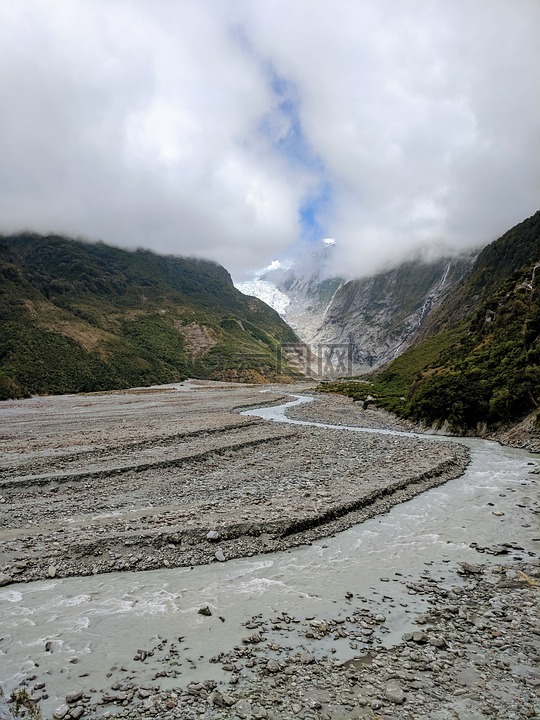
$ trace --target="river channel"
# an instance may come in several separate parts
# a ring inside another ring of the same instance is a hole
[[[483,440],[459,439],[470,448],[471,462],[464,475],[333,537],[281,553],[268,554],[204,566],[57,579],[14,585],[0,589],[0,680],[6,693],[26,678],[31,686],[44,681],[48,696],[41,704],[45,714],[52,711],[69,690],[97,690],[110,683],[110,674],[133,669],[140,683],[154,680],[156,665],[131,661],[138,648],[151,648],[163,638],[181,640],[180,679],[161,678],[160,687],[202,679],[225,680],[221,667],[209,661],[211,657],[236,645],[247,632],[243,624],[253,616],[287,612],[290,616],[323,618],[347,615],[346,592],[360,595],[372,607],[380,607],[387,619],[383,643],[393,643],[413,627],[414,618],[425,609],[422,596],[406,588],[406,579],[428,573],[455,586],[461,580],[454,570],[459,562],[479,562],[479,554],[470,543],[489,548],[504,542],[519,546],[509,556],[525,556],[538,550],[539,522],[529,509],[538,493],[537,456]],[[246,411],[271,421],[313,424],[285,418],[286,407],[312,399],[300,396],[289,404]],[[337,643],[329,638],[313,642],[309,650],[333,652],[344,660],[355,655],[348,642]],[[482,555],[482,562],[505,562],[505,556]],[[205,604],[213,611],[209,618],[196,611]]]

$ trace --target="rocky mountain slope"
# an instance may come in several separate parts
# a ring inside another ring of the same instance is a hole
[[[480,253],[471,271],[431,316],[418,335],[412,347],[364,383],[354,382],[339,383],[329,387],[368,402],[373,401],[406,417],[460,433],[481,433],[500,432],[525,420],[529,438],[540,433],[540,211],[510,230]]]
[[[326,242],[314,249],[311,256],[284,268],[279,262],[274,262],[266,272],[258,274],[254,282],[237,285],[244,292],[258,296],[276,308],[316,356],[332,345],[346,346],[353,371],[362,372],[379,367],[397,356],[407,348],[433,312],[471,270],[475,256],[470,255],[427,262],[407,262],[394,269],[371,276],[351,281],[329,276],[333,243]]]
[[[345,282],[340,277],[332,277],[329,269],[335,241],[327,239],[314,246],[310,252],[294,259],[274,260],[268,267],[256,272],[251,280],[237,283],[236,287],[242,292],[259,298],[277,310],[280,314],[295,331],[303,342],[312,345],[316,342],[316,335],[323,322],[325,314],[336,290]]]
[[[101,244],[82,243],[65,237],[24,234],[0,238],[0,399],[30,395],[111,389],[178,381],[188,376],[232,380],[275,380],[277,348],[281,343],[298,341],[295,334],[274,310],[255,298],[248,298],[235,289],[227,271],[217,264],[191,259],[161,256],[142,250],[131,252]]]
[[[366,371],[380,366],[401,354],[410,344],[431,313],[436,309],[470,270],[473,260],[472,255],[455,258],[444,258],[430,263],[418,262],[405,263],[387,272],[341,284],[332,297],[313,340],[322,344],[347,344],[352,346],[353,367],[357,372]]]

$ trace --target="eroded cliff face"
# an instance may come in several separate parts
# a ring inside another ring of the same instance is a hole
[[[395,358],[411,344],[432,313],[452,292],[463,278],[470,272],[476,256],[472,254],[465,256],[440,259],[432,262],[410,261],[388,271],[351,281],[329,276],[333,246],[316,247],[312,255],[297,262],[284,265],[276,260],[266,271],[258,273],[254,281],[237,285],[242,292],[258,296],[276,309],[312,352],[304,370],[308,375],[325,376],[367,372]],[[337,358],[341,358],[338,364],[332,374],[332,365]],[[332,346],[339,346],[332,357]]]
[[[302,327],[298,326],[298,334],[312,344],[347,344],[351,346],[352,360],[355,371],[367,371],[380,366],[396,357],[408,347],[430,314],[452,291],[471,269],[475,256],[444,259],[429,263],[406,263],[390,271],[370,277],[343,283],[337,288],[321,318],[319,325],[315,332],[309,332],[309,339],[304,336]]]
[[[333,278],[321,279],[320,275],[316,273],[307,277],[298,277],[292,274],[288,277],[278,287],[289,297],[289,303],[282,314],[287,323],[296,331],[301,340],[311,346],[318,343],[318,336],[325,322],[325,317],[332,304],[335,294],[345,282],[340,278]]]

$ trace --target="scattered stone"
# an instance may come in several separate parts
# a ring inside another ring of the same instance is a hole
[[[53,714],[53,718],[56,720],[63,720],[63,719],[67,714],[70,710],[69,706],[67,704],[63,704],[54,710]]]
[[[212,612],[208,605],[205,605],[200,608],[197,612],[201,615],[206,616],[208,617],[212,615]]]
[[[215,559],[220,562],[225,562],[226,559],[222,549],[220,548],[222,547],[218,547],[215,553]]]
[[[272,659],[267,662],[266,666],[266,670],[270,673],[274,674],[280,671],[281,669],[280,663],[273,659]]]
[[[219,532],[215,530],[211,530],[207,533],[206,538],[208,540],[214,542],[219,540],[221,536]]]
[[[80,701],[83,697],[83,692],[82,690],[78,690],[66,695],[66,700],[67,704],[74,704]]]
[[[484,565],[473,564],[466,562],[460,562],[459,565],[461,569],[461,574],[482,574],[484,571]]]
[[[384,693],[385,697],[391,702],[395,704],[402,704],[405,700],[405,694],[403,690],[399,684],[396,681],[392,680],[385,684]]]

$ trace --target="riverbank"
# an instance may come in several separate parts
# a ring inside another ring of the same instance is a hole
[[[189,651],[183,647],[182,638],[157,637],[148,648],[137,650],[134,659],[154,667],[154,682],[139,684],[127,668],[114,674],[116,679],[97,701],[94,692],[75,691],[67,694],[64,703],[57,708],[53,718],[108,717],[111,711],[117,717],[132,720],[157,717],[164,720],[223,720],[230,719],[303,720],[478,720],[488,717],[500,720],[536,719],[540,714],[538,669],[540,658],[539,594],[538,566],[515,561],[514,566],[462,564],[443,579],[432,576],[429,569],[413,582],[394,577],[384,598],[389,609],[395,606],[393,582],[405,585],[410,596],[422,596],[427,608],[412,631],[404,634],[400,642],[388,648],[379,646],[386,629],[386,617],[358,593],[349,592],[335,603],[345,604],[344,611],[329,617],[304,617],[282,611],[268,617],[258,615],[245,621],[243,642],[209,659],[226,674],[224,683],[206,677],[183,686],[177,679],[169,690],[159,689],[163,678],[178,678]],[[337,656],[337,646],[348,644],[354,656],[344,661]],[[327,650],[314,649],[323,640],[328,639]],[[215,622],[209,610],[206,622]],[[40,690],[30,689],[36,698]]]
[[[416,424],[372,405],[365,409],[362,402],[354,402],[351,398],[336,394],[311,392],[315,400],[311,404],[297,406],[287,410],[287,416],[293,419],[334,424],[340,426],[350,425],[368,428],[383,428],[391,430],[430,434],[431,429],[422,424]],[[494,441],[507,446],[525,450],[534,453],[540,453],[540,430],[536,422],[536,413],[532,413],[521,421],[507,428],[503,427],[496,431],[486,432],[474,437]],[[439,430],[438,436],[459,440],[458,436],[447,435]]]
[[[471,440],[473,461],[462,477],[433,489],[341,534],[294,549],[232,562],[173,569],[61,579],[56,575],[43,582],[12,584],[0,589],[4,612],[0,642],[7,693],[15,686],[25,690],[47,720],[54,715],[65,720],[112,717],[181,720],[291,719],[314,720],[479,720],[487,716],[500,720],[536,719],[539,711],[539,568],[535,550],[540,539],[538,520],[538,465],[526,454]],[[356,468],[371,460],[371,474],[385,480],[406,446],[399,443],[414,441],[408,461],[453,442],[332,430],[313,462],[317,464],[332,450],[334,468]],[[302,465],[307,456],[298,452],[309,429],[260,422],[228,413],[222,425],[214,418],[215,433],[201,433],[204,441],[238,431],[226,425],[233,416],[243,432],[292,432],[268,444],[272,451],[282,443],[290,449],[270,466],[250,465],[250,481],[242,484],[243,494],[280,464],[289,471],[314,473]],[[71,460],[59,440],[66,420],[83,411],[94,416],[87,430],[107,436],[111,429],[96,407],[87,406],[51,418],[40,449],[75,472],[76,451]],[[160,454],[167,443],[150,438],[158,433],[163,402],[178,417],[178,397],[165,390],[143,412],[153,420],[144,426],[140,449]],[[193,420],[191,437],[174,441],[175,452],[200,436],[196,423],[208,423],[211,412],[199,418],[186,404],[185,415]],[[137,417],[132,398],[121,398],[122,409],[116,416],[130,440],[129,422]],[[228,479],[215,448],[199,460],[221,471],[221,488]],[[227,469],[236,472],[239,449],[225,448],[230,436],[219,450],[228,453]],[[356,454],[353,436],[373,442],[372,453]],[[186,466],[183,458],[169,455],[162,469]],[[223,539],[205,536],[203,541],[215,554]],[[21,468],[25,465],[23,436],[29,427],[19,426]],[[250,439],[264,442],[243,447],[245,452],[265,448],[264,434]],[[216,404],[237,407],[233,390]],[[105,448],[101,460],[110,465],[113,457]],[[294,475],[285,473],[281,493]],[[94,472],[104,471],[97,456]],[[71,438],[80,440],[71,421]],[[65,490],[61,482],[50,498]],[[376,455],[383,440],[386,454]]]
[[[43,398],[1,404],[0,415],[7,430],[2,440],[3,458],[0,468],[0,516],[3,563],[1,569],[0,584],[120,571],[193,566],[286,549],[336,533],[462,474],[470,460],[467,449],[455,443],[432,443],[424,438],[387,436],[268,423],[235,413],[238,408],[280,402],[287,387],[273,386],[260,393],[260,387],[198,381],[177,386],[96,395]]]

